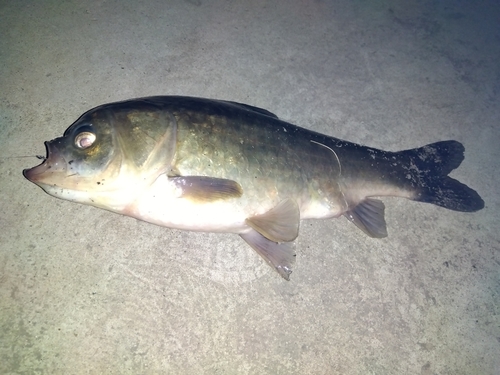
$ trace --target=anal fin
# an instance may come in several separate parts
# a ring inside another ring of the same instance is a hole
[[[361,202],[343,215],[371,237],[376,238],[382,238],[387,236],[387,230],[384,215],[385,207],[383,202],[377,199],[367,198]]]
[[[259,255],[285,279],[289,282],[289,277],[292,272],[292,267],[295,261],[295,255],[292,242],[288,242],[278,243],[270,240],[254,230],[240,235]]]

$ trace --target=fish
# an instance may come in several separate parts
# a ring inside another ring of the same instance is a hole
[[[295,260],[294,240],[298,237],[301,220],[345,217],[370,237],[382,238],[387,236],[384,204],[379,198],[386,196],[401,197],[461,212],[474,212],[484,208],[484,202],[476,191],[447,175],[461,164],[464,158],[464,146],[456,140],[441,141],[416,148],[395,152],[381,150],[346,141],[290,124],[265,109],[230,101],[180,96],[153,96],[105,104],[85,112],[59,137],[45,143],[47,155],[41,164],[23,171],[23,175],[50,195],[65,200],[93,206],[161,226],[183,230],[237,234],[285,279],[289,280]]]

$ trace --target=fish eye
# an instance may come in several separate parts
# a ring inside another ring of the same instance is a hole
[[[74,141],[76,146],[80,149],[86,149],[91,146],[95,141],[97,136],[93,133],[88,131],[83,131],[76,135],[75,139]]]

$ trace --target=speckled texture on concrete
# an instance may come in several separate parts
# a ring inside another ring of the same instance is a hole
[[[500,86],[500,11],[498,1],[459,2],[455,1],[263,1],[196,0],[176,1],[31,1],[0,1],[0,374],[498,374],[500,370],[500,236],[499,232]],[[97,209],[54,199],[22,177],[22,170],[41,162],[37,159],[10,157],[45,154],[43,142],[59,136],[82,112],[105,102],[158,94],[188,95],[235,100],[268,109],[287,121],[341,138],[389,150],[410,148],[441,140],[456,139],[466,146],[466,159],[452,175],[480,192],[487,206],[478,213],[459,213],[400,199],[385,199],[389,238],[370,239],[345,219],[303,222],[297,245],[297,265],[289,283],[280,278],[238,236],[183,232],[161,228]]]

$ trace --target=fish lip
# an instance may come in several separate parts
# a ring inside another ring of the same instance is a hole
[[[46,159],[39,165],[28,169],[24,169],[23,172],[24,177],[30,181],[35,183],[42,182],[43,179],[54,173],[66,172],[67,165],[66,161],[59,150],[54,144],[52,140],[49,142],[44,142],[45,148],[46,146],[47,155]]]

